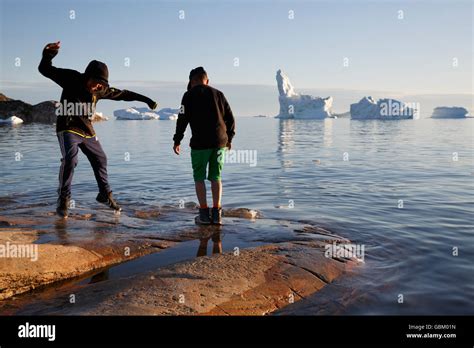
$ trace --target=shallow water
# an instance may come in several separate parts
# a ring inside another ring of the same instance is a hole
[[[329,306],[326,313],[351,314],[474,314],[472,296],[474,292],[472,220],[474,211],[473,190],[474,159],[472,150],[474,119],[449,120],[351,121],[346,119],[310,120],[280,120],[264,118],[238,118],[234,150],[257,150],[257,166],[251,166],[247,163],[226,163],[224,170],[224,206],[229,207],[244,207],[261,210],[265,218],[310,221],[365,247],[365,263],[359,275],[342,280],[333,295],[342,299],[337,306]],[[195,201],[187,136],[183,142],[183,154],[178,157],[172,153],[172,139],[175,123],[171,121],[110,121],[96,125],[98,135],[108,156],[110,181],[115,195],[128,209],[168,204],[179,206],[180,201]],[[18,127],[0,127],[1,197],[8,197],[26,205],[54,205],[59,163],[59,150],[53,126],[23,125]],[[94,201],[96,190],[92,171],[85,156],[81,155],[74,179],[73,193],[77,208],[87,207]],[[453,247],[459,247],[459,256],[453,256]],[[401,293],[405,299],[403,305],[397,302]],[[329,297],[320,296],[322,302]]]

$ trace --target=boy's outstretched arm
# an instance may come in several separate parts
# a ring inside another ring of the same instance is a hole
[[[43,50],[42,59],[38,67],[39,72],[44,76],[51,79],[59,85],[64,88],[69,84],[74,83],[77,77],[80,77],[80,73],[77,71],[69,69],[63,69],[52,66],[52,60],[58,53],[60,46],[60,42],[47,44]]]
[[[176,130],[173,138],[174,144],[173,148],[174,152],[178,155],[180,154],[180,143],[184,136],[184,133],[186,129],[189,122],[189,116],[187,111],[186,100],[186,92],[183,96],[176,126]]]
[[[127,90],[121,90],[111,87],[109,87],[98,99],[106,99],[120,101],[140,101],[146,103],[150,109],[154,109],[159,105],[155,101],[143,95]]]

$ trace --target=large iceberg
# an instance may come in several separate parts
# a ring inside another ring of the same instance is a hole
[[[393,99],[380,99],[376,102],[371,96],[362,98],[358,103],[350,104],[350,113],[352,119],[404,119],[411,119],[420,117],[418,108],[411,107],[403,102]]]
[[[176,120],[178,117],[179,109],[165,108],[158,111],[153,111],[148,108],[143,107],[141,108],[135,107],[131,107],[131,108],[115,110],[114,115],[117,120]]]
[[[468,110],[462,107],[436,107],[433,111],[432,118],[465,118],[468,112]]]
[[[327,117],[331,117],[331,110],[333,101],[332,97],[323,98],[315,97],[308,95],[301,95],[295,92],[293,87],[288,77],[280,70],[278,70],[276,76],[279,94],[280,111],[277,117],[282,118],[309,119],[322,119]]]

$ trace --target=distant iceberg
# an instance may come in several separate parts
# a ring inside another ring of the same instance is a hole
[[[432,118],[465,118],[468,113],[468,110],[462,107],[436,107],[433,111]]]
[[[92,120],[93,122],[108,121],[109,119],[110,118],[106,116],[101,112],[95,112],[94,117],[93,115]]]
[[[176,120],[178,117],[179,109],[165,108],[158,111],[153,111],[147,108],[141,107],[143,108],[131,107],[131,108],[115,110],[114,115],[117,120]]]
[[[358,103],[350,104],[350,111],[351,119],[357,119],[361,120],[368,119],[397,119],[395,120],[404,119],[415,119],[419,118],[419,108],[411,107],[406,103],[393,99],[380,99],[376,102],[371,96],[362,98]]]
[[[331,110],[333,101],[332,97],[323,98],[315,97],[308,95],[300,95],[296,93],[288,77],[280,70],[278,70],[276,76],[279,94],[280,111],[277,117],[282,118],[309,119],[323,119],[331,116]]]
[[[160,117],[161,120],[175,120],[178,118],[179,110],[180,109],[164,108],[157,112]]]
[[[22,124],[24,121],[20,118],[16,116],[12,116],[6,119],[0,119],[0,124],[8,124],[13,125]]]

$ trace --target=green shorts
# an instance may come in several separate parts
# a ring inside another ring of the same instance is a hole
[[[199,150],[191,149],[191,159],[193,171],[193,176],[195,181],[204,181],[206,177],[206,172],[207,166],[209,163],[209,172],[206,178],[211,181],[217,181],[221,180],[221,174],[224,162],[224,158],[226,147],[223,148],[216,148]]]

